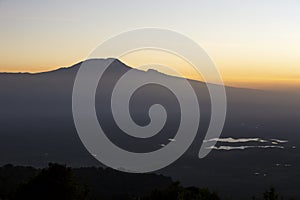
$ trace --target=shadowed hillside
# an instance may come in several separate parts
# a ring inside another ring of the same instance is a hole
[[[216,192],[212,192],[206,188],[188,187],[181,186],[179,182],[174,182],[169,178],[161,175],[149,174],[132,174],[116,171],[111,169],[95,168],[81,168],[73,169],[62,165],[49,163],[48,168],[41,169],[37,169],[30,167],[15,167],[11,165],[6,165],[0,168],[0,199],[7,200],[19,200],[23,199],[40,200],[51,200],[55,199],[60,200],[96,200],[100,199],[111,200],[166,200],[212,200],[229,199],[225,197],[220,197]],[[257,198],[253,197],[249,197],[244,199],[259,199],[270,200],[285,199],[278,194],[274,188],[270,188]]]
[[[287,140],[283,148],[255,148],[232,150],[214,150],[205,158],[200,160],[197,156],[209,123],[210,113],[210,100],[206,85],[202,82],[190,81],[198,98],[201,112],[200,130],[193,144],[183,157],[170,166],[158,172],[181,182],[185,186],[207,187],[213,190],[218,190],[222,194],[228,194],[238,197],[253,195],[272,185],[277,186],[283,193],[300,198],[300,194],[296,188],[299,184],[299,150],[300,142],[298,130],[300,129],[299,94],[255,90],[226,87],[228,103],[227,117],[221,137],[246,138],[260,138],[264,140],[278,139]],[[18,165],[26,165],[38,167],[46,167],[48,162],[61,162],[73,167],[92,166],[102,166],[95,158],[86,151],[77,134],[72,117],[72,93],[73,85],[80,63],[71,67],[49,72],[36,74],[22,74],[4,73],[0,74],[0,113],[0,164],[12,163]],[[159,134],[151,138],[143,140],[130,137],[119,129],[113,120],[109,102],[112,90],[117,80],[131,68],[116,59],[100,80],[96,95],[96,108],[99,122],[112,142],[125,149],[137,152],[147,152],[161,148],[161,144],[167,144],[176,133],[179,121],[179,106],[173,94],[165,88],[154,85],[148,85],[139,89],[133,96],[131,102],[131,114],[134,121],[141,125],[149,124],[148,109],[152,104],[159,103],[165,107],[168,114],[168,118],[166,124]],[[172,77],[151,70],[146,72],[133,69],[137,77],[156,76],[176,83],[182,81],[180,78]],[[235,147],[253,146],[257,143],[246,142],[248,143],[229,143]],[[224,146],[225,142],[218,142],[217,146]],[[99,58],[99,66],[105,61]],[[262,145],[275,145],[270,142]]]

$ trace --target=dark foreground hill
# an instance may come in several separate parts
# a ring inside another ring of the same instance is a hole
[[[205,188],[204,189],[193,187],[182,187],[179,182],[174,182],[169,178],[161,175],[149,174],[131,174],[117,171],[110,169],[97,168],[93,167],[72,169],[63,165],[55,164],[50,163],[48,168],[40,169],[36,169],[32,167],[15,167],[11,165],[6,165],[0,168],[0,200],[25,200],[23,199],[37,200],[43,199],[44,200],[105,200],[171,200],[212,200],[229,199],[224,197],[222,199],[216,192],[212,192]],[[285,198],[277,194],[273,187],[263,193],[258,199],[270,200],[283,199]],[[247,199],[257,199],[254,197],[244,198]]]

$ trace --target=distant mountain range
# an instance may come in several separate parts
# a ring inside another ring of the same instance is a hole
[[[50,161],[64,163],[76,167],[81,166],[102,165],[87,152],[77,135],[72,116],[72,91],[75,78],[81,62],[68,68],[63,68],[53,71],[35,74],[19,73],[0,73],[0,80],[0,165],[9,163],[38,166],[44,166]],[[131,68],[118,60],[115,60],[105,73],[104,77],[100,80],[96,96],[96,108],[99,121],[109,138],[116,144],[125,149],[138,152],[145,152],[161,148],[161,144],[166,144],[175,135],[179,121],[179,105],[172,93],[165,88],[157,85],[148,85],[139,89],[132,98],[131,104],[132,118],[139,124],[144,125],[149,123],[148,112],[149,106],[155,103],[160,103],[165,107],[169,115],[165,126],[159,134],[151,138],[145,139],[137,139],[124,134],[116,125],[112,117],[110,106],[111,93],[117,80],[125,73],[130,70],[135,70],[136,75],[140,77],[147,76],[158,76],[162,79],[172,79],[174,83],[182,81],[182,78],[172,77],[152,70],[142,71]],[[238,137],[282,138],[293,141],[299,141],[300,119],[299,107],[300,94],[295,94],[279,92],[226,87],[228,106],[227,117],[222,137]],[[224,155],[212,153],[200,163],[197,154],[199,150],[209,123],[210,113],[210,97],[205,83],[189,80],[198,98],[201,111],[201,118],[200,127],[197,138],[184,157],[174,164],[178,168],[171,166],[160,172],[181,179],[185,183],[190,184],[205,185],[199,180],[209,175],[198,174],[190,168],[200,169],[199,165],[208,167],[208,163],[220,165],[221,160],[224,160]],[[203,162],[217,157],[218,161]],[[252,156],[246,159],[254,160],[258,157]],[[99,65],[106,60],[98,59]],[[189,176],[191,171],[195,172],[193,176]],[[207,182],[208,186],[215,184]],[[282,155],[278,152],[277,156]],[[252,194],[253,190],[248,192]],[[199,178],[198,182],[195,177]]]

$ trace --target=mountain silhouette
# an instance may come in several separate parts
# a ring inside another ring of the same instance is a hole
[[[81,62],[70,67],[62,68],[52,71],[34,74],[24,73],[0,73],[0,159],[0,164],[12,163],[20,165],[45,166],[50,162],[60,162],[74,167],[91,166],[101,166],[94,156],[89,154],[81,142],[77,134],[72,115],[72,92],[76,75],[82,63]],[[135,76],[141,79],[152,76],[169,81],[176,85],[185,80],[180,78],[167,75],[153,70],[143,71],[131,68],[115,58],[99,82],[96,94],[96,109],[99,122],[110,140],[117,145],[124,149],[135,152],[146,152],[155,150],[172,141],[180,122],[180,109],[178,101],[174,95],[168,88],[153,84],[146,85],[138,89],[131,98],[130,105],[131,117],[139,125],[146,125],[150,122],[148,112],[151,105],[159,103],[166,109],[168,116],[165,126],[158,134],[150,138],[144,139],[135,138],[124,133],[116,124],[112,115],[110,104],[111,93],[115,85],[122,75],[132,69]],[[228,106],[227,115],[222,137],[243,137],[283,138],[298,144],[299,140],[298,132],[300,125],[297,121],[299,117],[299,94],[291,94],[280,92],[257,90],[230,87],[226,87]],[[228,181],[236,179],[221,179],[221,175],[212,179],[212,173],[216,176],[222,172],[240,177],[242,172],[249,167],[249,163],[255,163],[259,161],[273,163],[278,159],[287,159],[287,151],[275,150],[275,154],[271,153],[266,157],[255,150],[249,150],[249,155],[245,156],[235,151],[231,155],[236,155],[228,158],[226,154],[213,152],[206,158],[200,161],[197,156],[207,130],[211,113],[211,103],[206,83],[190,80],[189,81],[198,99],[201,115],[200,127],[196,139],[184,156],[170,166],[159,172],[174,177],[189,185],[204,186],[216,186],[216,182],[229,190]],[[107,59],[94,59],[93,61],[101,66]],[[266,188],[263,181],[257,187]],[[254,180],[252,176],[247,178],[249,183]],[[231,165],[238,166],[238,169],[232,168]],[[250,189],[249,194],[254,193]]]

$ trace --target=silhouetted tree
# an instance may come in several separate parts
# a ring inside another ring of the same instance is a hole
[[[269,190],[265,191],[263,195],[264,199],[265,200],[278,200],[278,194],[276,192],[274,187],[271,187]]]
[[[67,168],[66,166],[57,164],[49,164],[49,167],[47,169],[43,169],[37,176],[32,179],[27,183],[20,186],[16,193],[15,200],[23,199],[38,200],[83,200],[87,199],[87,193],[88,195],[87,189],[81,186],[75,181],[71,168]]]
[[[155,189],[154,192],[153,190],[149,196],[142,198],[142,200],[176,200],[179,194],[181,189],[182,189],[179,183],[180,182],[176,182],[172,184],[167,188],[163,190],[161,190]]]
[[[183,188],[178,182],[176,182],[166,189],[164,190],[155,190],[151,193],[149,197],[143,198],[141,199],[144,200],[220,200],[219,196],[215,193],[211,192],[207,189],[201,189],[194,187]]]
[[[179,193],[178,200],[219,200],[220,198],[218,196],[215,192],[211,192],[207,189],[206,188],[202,189],[194,187],[187,187],[189,188],[185,188]]]
[[[39,171],[31,167],[16,167],[10,164],[8,164],[1,167],[0,168],[0,199],[7,200],[7,199],[11,199],[14,195],[17,189],[20,184],[28,181],[33,177],[37,175],[38,172]]]

